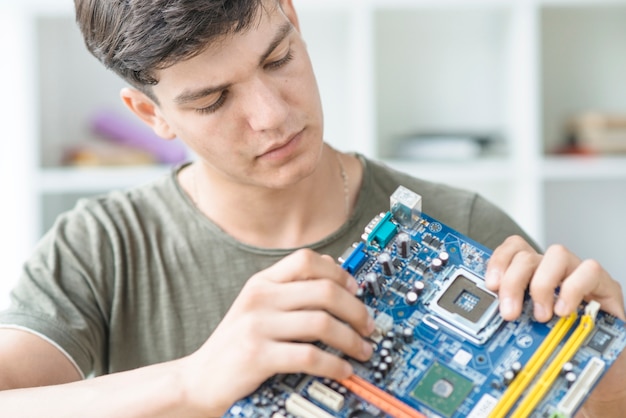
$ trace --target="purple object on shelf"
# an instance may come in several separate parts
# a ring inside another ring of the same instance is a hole
[[[108,110],[98,110],[93,116],[90,121],[91,130],[96,133],[116,143],[140,149],[151,153],[159,163],[170,164],[181,163],[187,159],[187,152],[185,146],[179,139],[167,140],[159,137],[147,126],[123,116],[114,111]]]

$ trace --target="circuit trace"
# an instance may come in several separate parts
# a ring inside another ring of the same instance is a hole
[[[376,330],[370,338],[375,351],[372,358],[364,363],[348,358],[356,371],[350,378],[339,382],[302,374],[285,374],[272,377],[252,394],[233,405],[226,414],[226,418],[260,417],[265,418],[364,418],[445,417],[491,418],[512,417],[568,418],[573,416],[626,345],[626,330],[621,320],[600,310],[598,302],[583,303],[575,314],[541,323],[533,320],[531,299],[526,297],[522,315],[514,321],[504,321],[499,314],[499,299],[483,282],[491,250],[422,212],[420,195],[400,186],[390,198],[390,209],[376,217],[365,227],[362,237],[339,258],[341,265],[356,278],[359,285],[357,295],[365,304],[375,320]]]

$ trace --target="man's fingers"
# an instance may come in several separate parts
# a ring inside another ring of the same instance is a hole
[[[487,287],[493,291],[499,290],[502,281],[505,273],[517,255],[522,252],[537,253],[521,236],[511,236],[505,240],[502,244],[495,249],[488,263],[485,279]]]
[[[533,300],[534,311],[534,315],[537,320],[543,322],[550,320],[554,312],[555,296],[556,289],[560,287],[563,282],[581,261],[570,252],[560,245],[550,246],[542,258],[529,286],[530,293]]]
[[[623,297],[616,298],[616,295],[622,295],[621,285],[610,277],[608,273],[603,269],[597,261],[593,260],[584,260],[577,267],[562,284],[555,307],[555,312],[557,315],[564,316],[574,312],[583,299],[589,300],[593,299],[600,303],[601,309],[618,317],[625,320]]]
[[[319,341],[338,350],[351,357],[361,361],[367,361],[371,356],[373,347],[349,326],[326,312],[320,311],[296,311],[291,313],[269,315],[264,318],[263,323],[258,325],[260,329],[257,331],[267,335],[271,340],[287,342],[312,342]]]
[[[282,342],[273,345],[270,350],[271,355],[266,358],[265,367],[273,373],[303,373],[340,380],[348,377],[354,372],[349,362],[312,344],[292,342]]]
[[[282,284],[281,297],[276,299],[276,308],[283,311],[308,310],[316,310],[325,311],[346,322],[364,336],[371,334],[375,325],[363,303],[330,279],[319,279]]]
[[[284,283],[294,281],[324,278],[330,279],[347,288],[356,293],[357,285],[355,279],[338,265],[332,258],[326,255],[321,255],[309,249],[301,249],[289,255],[257,275],[277,283]]]

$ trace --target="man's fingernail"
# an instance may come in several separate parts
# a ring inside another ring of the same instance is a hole
[[[500,311],[502,316],[505,317],[510,318],[514,316],[515,316],[517,303],[514,298],[506,297],[500,301]]]
[[[488,271],[485,277],[485,282],[488,287],[493,288],[497,287],[499,283],[500,277],[500,273],[495,270],[491,270],[489,271]]]
[[[538,303],[535,303],[533,307],[534,313],[535,318],[540,321],[543,321],[549,319],[550,313],[547,308],[543,305]]]
[[[567,308],[567,304],[562,299],[558,299],[555,305],[554,310],[556,314],[562,317],[562,316],[566,316],[568,313]]]
[[[373,353],[373,348],[371,343],[367,341],[363,341],[362,349],[362,353],[365,358],[369,359]]]

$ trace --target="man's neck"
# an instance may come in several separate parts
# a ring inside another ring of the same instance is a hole
[[[348,217],[361,181],[361,168],[357,158],[344,154],[339,154],[330,147],[326,147],[316,169],[311,175],[290,187],[283,189],[269,189],[249,187],[232,187],[216,190],[206,177],[201,177],[200,166],[195,164],[191,165],[181,173],[180,182],[201,211],[227,233],[245,244],[266,248],[296,248],[319,241],[339,229]],[[202,199],[207,196],[219,196],[219,199]]]

